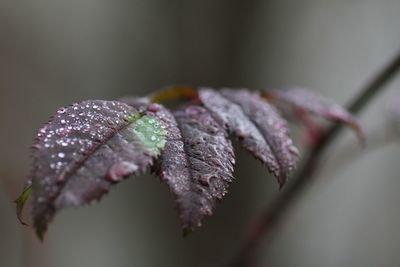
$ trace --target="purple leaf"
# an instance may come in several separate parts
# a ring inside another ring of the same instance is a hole
[[[289,136],[289,131],[285,120],[283,119],[275,108],[263,99],[262,99],[258,93],[250,92],[246,90],[240,90],[224,89],[220,91],[222,95],[231,101],[241,106],[244,112],[253,122],[257,127],[270,147],[279,165],[279,171],[278,181],[281,188],[286,182],[290,174],[294,169],[298,161],[299,153]]]
[[[163,151],[161,164],[158,172],[162,179],[166,181],[176,196],[181,219],[185,229],[193,230],[197,227],[200,227],[204,217],[211,215],[216,203],[216,199],[222,199],[227,192],[228,183],[232,182],[233,176],[234,155],[232,146],[224,130],[212,117],[208,111],[201,107],[197,106],[187,106],[178,110],[173,113],[181,133],[182,139],[180,140],[177,132],[172,136],[175,140],[167,143],[165,150]]]
[[[160,123],[153,117],[141,114],[134,108],[121,102],[93,100],[95,101],[86,101],[59,109],[56,115],[39,131],[37,139],[33,147],[33,169],[30,176],[32,180],[33,198],[33,210],[34,224],[40,238],[57,211],[67,206],[79,206],[101,198],[114,184],[119,182],[128,175],[141,173],[145,171],[152,165],[153,161],[160,153],[165,143],[165,131]]]
[[[336,122],[340,122],[345,123],[355,131],[358,137],[363,144],[365,138],[362,129],[356,118],[340,105],[316,93],[306,89],[300,88],[291,88],[293,89],[281,90],[268,90],[263,93],[267,98],[289,104],[294,107],[323,117],[326,119]]]
[[[37,140],[33,146],[33,168],[29,179],[32,183],[32,187],[25,191],[17,201],[17,213],[19,219],[24,204],[32,189],[33,195],[33,218],[37,232],[40,238],[57,211],[68,206],[80,206],[101,198],[114,184],[119,182],[129,175],[135,175],[150,169],[158,175],[169,187],[175,196],[183,228],[187,232],[201,226],[205,217],[212,214],[218,200],[222,199],[233,179],[234,153],[227,132],[233,133],[239,140],[242,146],[268,167],[277,178],[282,187],[298,161],[298,152],[288,135],[286,121],[281,118],[277,110],[256,93],[251,93],[245,90],[223,90],[219,93],[210,89],[197,90],[187,87],[172,87],[163,92],[142,98],[129,97],[114,101],[85,101],[59,110],[55,116],[39,131]],[[161,105],[150,102],[157,100],[169,100],[176,97],[190,98],[192,104],[182,106],[172,112]]]
[[[221,125],[236,136],[243,147],[255,157],[268,167],[269,171],[276,177],[280,177],[280,167],[276,158],[267,142],[259,130],[250,119],[243,111],[241,107],[224,97],[215,90],[206,88],[201,88],[199,91],[199,97],[205,107],[211,112],[213,116],[218,122]]]
[[[181,221],[185,232],[191,231],[201,226],[204,217],[211,215],[215,207],[216,199],[221,199],[227,192],[227,188],[233,177],[234,154],[231,143],[227,138],[225,130],[214,120],[208,111],[199,106],[186,106],[177,110],[172,114],[162,106],[151,102],[146,98],[125,98],[121,100],[155,117],[166,125],[167,137],[166,145],[154,167],[154,171],[169,187],[171,191],[175,196]]]

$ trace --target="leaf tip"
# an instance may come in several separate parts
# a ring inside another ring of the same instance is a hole
[[[42,242],[44,241],[44,235],[47,229],[48,228],[44,225],[38,225],[40,226],[36,226],[36,234],[39,240]]]
[[[348,127],[350,127],[354,132],[362,147],[364,148],[366,145],[366,138],[365,133],[363,129],[360,124],[355,121],[351,123],[348,123]]]
[[[30,186],[24,189],[24,190],[21,194],[17,199],[13,201],[16,205],[16,212],[17,218],[22,225],[28,226],[28,224],[23,221],[22,217],[22,213],[25,203],[28,199],[32,191],[32,187]]]

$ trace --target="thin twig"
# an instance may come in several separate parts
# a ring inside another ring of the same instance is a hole
[[[254,254],[259,245],[266,235],[268,235],[290,206],[315,178],[315,171],[319,164],[320,157],[334,140],[343,128],[343,124],[338,124],[329,127],[312,148],[302,167],[295,178],[286,187],[277,198],[261,216],[253,227],[231,265],[232,266],[251,266]],[[353,101],[347,106],[349,111],[354,114],[358,114],[384,87],[397,73],[400,69],[400,52],[388,65],[384,67],[370,83],[360,90],[360,94],[355,97]]]

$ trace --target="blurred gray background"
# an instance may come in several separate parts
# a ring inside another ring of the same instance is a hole
[[[19,193],[30,167],[29,148],[37,130],[58,107],[85,99],[113,99],[126,95],[143,95],[163,86],[173,84],[242,87],[255,89],[299,85],[317,90],[343,104],[351,97],[400,49],[400,0],[305,0],[301,1],[269,0],[138,1],[72,0],[68,1],[40,0],[0,0],[0,119],[1,125],[0,152],[0,266],[8,267],[27,266],[44,267],[97,266],[215,266],[232,257],[245,233],[247,227],[277,194],[277,186],[260,164],[239,151],[235,175],[237,179],[226,198],[218,207],[214,216],[207,220],[203,228],[183,240],[172,197],[165,186],[152,176],[142,176],[129,179],[115,187],[98,205],[62,211],[51,225],[44,243],[38,241],[31,228],[21,226],[16,220],[14,206],[11,202]],[[297,202],[269,242],[258,252],[266,266],[398,266],[400,261],[400,214],[398,206],[400,199],[399,159],[400,147],[393,143],[382,148],[360,152],[353,136],[347,130],[344,138],[336,142],[327,159],[319,180]],[[368,130],[383,122],[386,104],[400,87],[400,78],[392,82],[387,90],[362,116],[363,124]],[[361,158],[351,157],[351,163],[340,164],[343,147]]]

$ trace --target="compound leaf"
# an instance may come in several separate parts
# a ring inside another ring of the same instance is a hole
[[[20,220],[22,208],[31,191],[33,192],[33,220],[39,237],[42,238],[48,224],[60,209],[70,206],[80,206],[101,198],[113,185],[129,175],[136,175],[150,169],[158,175],[169,187],[175,197],[185,234],[201,226],[205,217],[212,214],[218,200],[222,199],[233,179],[234,154],[231,142],[228,137],[228,132],[236,135],[242,146],[268,167],[277,178],[281,188],[298,161],[298,152],[289,136],[286,121],[282,119],[278,111],[257,93],[241,90],[224,89],[219,92],[205,88],[199,90],[189,87],[168,87],[167,89],[144,98],[129,97],[114,101],[89,100],[60,109],[57,113],[39,132],[33,148],[33,168],[28,180],[32,183],[17,200],[17,215]],[[191,100],[191,104],[183,105],[172,111],[159,104],[150,102],[170,100],[175,98]]]

